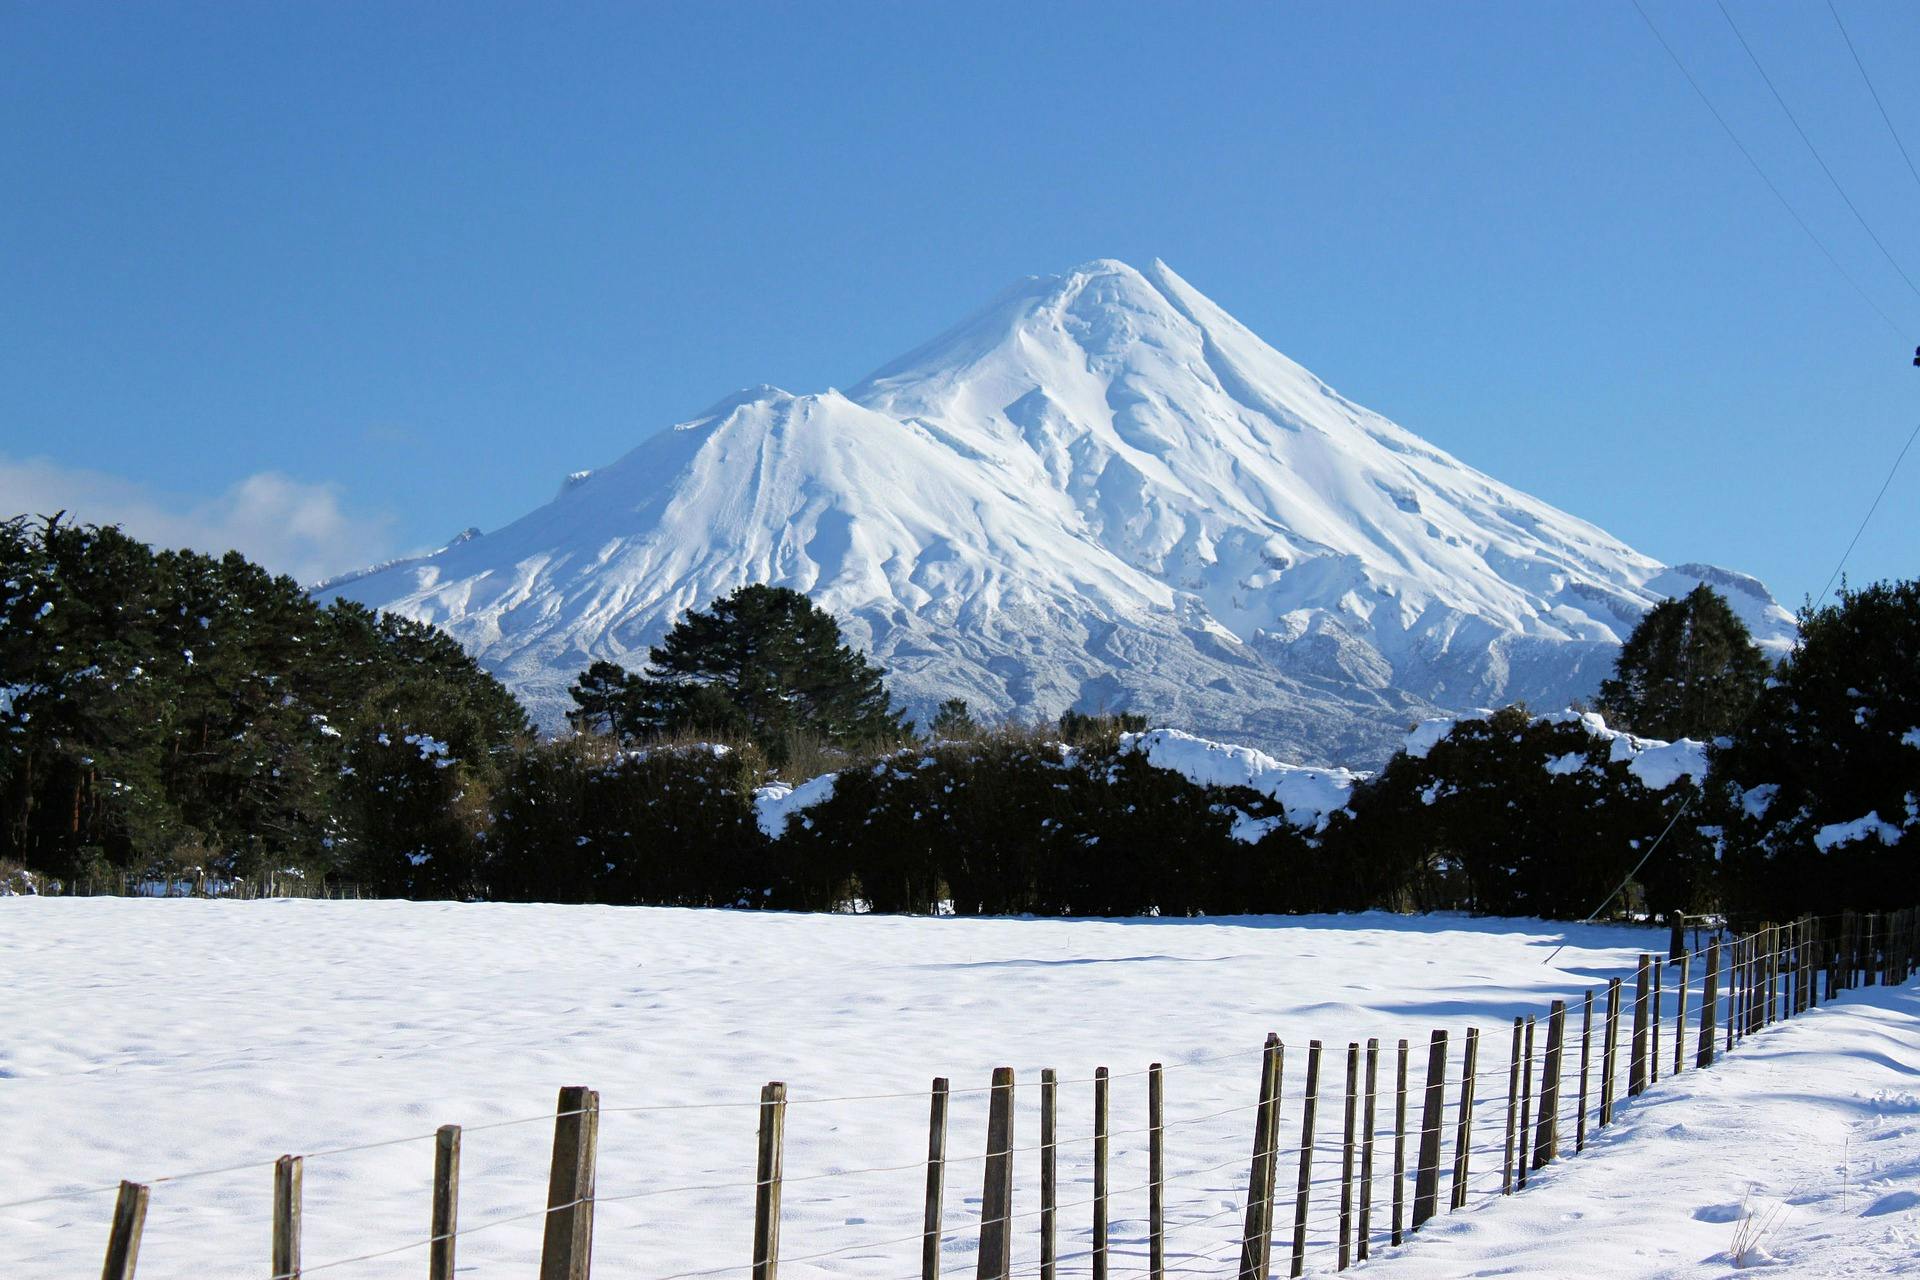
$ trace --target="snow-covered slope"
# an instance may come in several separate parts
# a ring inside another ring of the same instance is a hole
[[[1265,343],[1158,261],[1144,271],[1108,259],[1015,286],[975,317],[843,392],[800,395],[760,386],[652,437],[610,467],[570,477],[552,502],[499,531],[320,588],[440,624],[465,641],[550,723],[558,721],[572,677],[598,657],[638,666],[676,616],[748,581],[795,586],[835,613],[852,639],[890,669],[895,692],[919,712],[952,695],[987,713],[1053,717],[1064,709],[1134,709],[1211,736],[1254,742],[1307,762],[1365,763],[1381,758],[1420,714],[1524,700],[1546,710],[1593,691],[1630,627],[1653,602],[1707,580],[1726,593],[1766,645],[1785,647],[1793,621],[1756,580],[1705,565],[1662,566],[1591,525],[1497,482],[1335,392]]]

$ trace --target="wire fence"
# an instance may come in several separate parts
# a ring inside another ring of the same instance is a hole
[[[104,1277],[133,1280],[147,1204],[154,1188],[249,1171],[274,1170],[271,1266],[234,1272],[247,1280],[289,1280],[424,1253],[432,1280],[451,1280],[460,1241],[517,1223],[541,1222],[541,1277],[587,1277],[596,1213],[676,1196],[724,1195],[753,1210],[752,1248],[739,1257],[635,1280],[772,1279],[778,1268],[830,1274],[841,1260],[899,1259],[899,1280],[933,1280],[970,1271],[981,1280],[1236,1274],[1249,1280],[1342,1269],[1405,1242],[1429,1220],[1522,1192],[1534,1176],[1610,1128],[1624,1099],[1716,1061],[1751,1035],[1862,985],[1904,982],[1920,962],[1917,912],[1809,918],[1736,936],[1717,934],[1703,947],[1662,958],[1646,953],[1632,972],[1499,1028],[1435,1029],[1425,1044],[1371,1039],[1292,1050],[1272,1035],[1262,1047],[1068,1080],[1001,1069],[987,1086],[790,1098],[777,1082],[752,1101],[602,1107],[592,1090],[567,1088],[552,1111],[115,1184],[62,1188],[0,1203],[0,1211],[116,1193]],[[301,1187],[306,1165],[393,1146],[435,1144],[431,1230],[404,1242],[304,1263],[301,1258]],[[754,1111],[758,1143],[754,1175],[627,1190],[595,1187],[599,1126],[603,1116]],[[783,1164],[787,1112],[908,1100],[928,1103],[928,1157],[788,1174]],[[921,1229],[870,1238],[846,1228],[853,1238],[782,1250],[781,1199],[852,1179],[925,1174]],[[555,1127],[546,1206],[463,1223],[458,1217],[459,1155],[463,1135],[550,1122]],[[1254,1101],[1166,1117],[1162,1102],[1166,1077],[1257,1064],[1245,1079]],[[957,1097],[985,1104],[985,1142],[969,1152],[948,1151],[949,1103]],[[1111,1128],[1108,1102],[1114,1081],[1144,1079],[1149,1089],[1148,1124]],[[1094,1089],[1093,1133],[1060,1138],[1058,1103],[1063,1090],[1078,1095]],[[1013,1142],[1015,1098],[1038,1093],[1040,1141]],[[1169,1168],[1169,1149],[1191,1141],[1193,1148],[1234,1154]],[[1145,1156],[1148,1176],[1115,1187],[1115,1151],[1135,1165]],[[1039,1163],[1038,1188],[1022,1179],[1027,1208],[1015,1205],[1015,1170]],[[950,1208],[949,1173],[984,1189]]]

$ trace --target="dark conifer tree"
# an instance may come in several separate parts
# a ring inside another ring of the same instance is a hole
[[[836,745],[872,744],[897,739],[905,733],[904,719],[892,710],[882,671],[842,642],[837,622],[796,590],[751,584],[714,603],[708,612],[690,610],[650,652],[650,667],[636,689],[629,722],[640,732],[748,737],[777,764],[784,761],[793,735],[810,734]]]
[[[1617,657],[1615,676],[1603,682],[1595,705],[1612,725],[1642,736],[1670,740],[1684,737],[1708,741],[1733,730],[1743,719],[1767,678],[1770,664],[1724,598],[1703,583],[1683,598],[1663,600],[1640,621]]]

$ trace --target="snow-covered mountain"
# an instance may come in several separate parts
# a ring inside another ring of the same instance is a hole
[[[919,713],[954,695],[985,713],[1054,717],[1065,708],[1128,709],[1208,736],[1255,743],[1308,763],[1373,763],[1421,716],[1521,700],[1547,711],[1594,690],[1632,624],[1656,601],[1706,580],[1724,592],[1764,644],[1785,647],[1794,622],[1756,579],[1704,565],[1662,566],[1594,526],[1498,482],[1330,390],[1157,261],[1144,271],[1107,259],[1018,284],[964,323],[843,392],[795,395],[768,385],[742,392],[648,439],[609,467],[570,476],[552,501],[502,529],[317,588],[440,624],[463,641],[549,724],[558,723],[572,678],[596,658],[638,666],[679,614],[751,581],[795,586],[837,615],[849,637],[888,668],[895,694]]]

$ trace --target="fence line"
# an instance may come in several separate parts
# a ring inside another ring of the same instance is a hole
[[[774,1280],[777,1268],[919,1243],[922,1268],[897,1280],[940,1280],[941,1249],[949,1241],[978,1236],[977,1280],[1059,1279],[1054,1236],[1061,1211],[1094,1210],[1089,1256],[1096,1280],[1109,1280],[1108,1206],[1116,1198],[1148,1194],[1148,1280],[1200,1271],[1240,1250],[1239,1280],[1272,1280],[1283,1262],[1298,1277],[1312,1255],[1339,1270],[1402,1238],[1402,1196],[1412,1188],[1411,1234],[1433,1217],[1524,1190],[1531,1174],[1559,1160],[1569,1131],[1576,1153],[1586,1145],[1590,1105],[1595,1132],[1615,1124],[1621,1102],[1657,1086],[1670,997],[1674,1062],[1666,1078],[1705,1068],[1756,1033],[1860,986],[1903,983],[1920,967],[1920,910],[1803,919],[1726,938],[1664,960],[1643,953],[1630,990],[1616,977],[1606,983],[1605,1017],[1583,1015],[1577,1093],[1567,1085],[1568,1002],[1556,1000],[1547,1012],[1545,1050],[1536,1052],[1534,1016],[1515,1017],[1504,1061],[1476,1062],[1480,1031],[1469,1027],[1456,1061],[1448,1031],[1432,1032],[1424,1081],[1414,1079],[1407,1040],[1398,1040],[1397,1104],[1384,1131],[1376,1121],[1378,1040],[1349,1041],[1344,1086],[1320,1075],[1321,1041],[1309,1044],[1305,1086],[1289,1120],[1284,1105],[1283,1045],[1271,1035],[1265,1047],[1064,1082],[1094,1085],[1104,1099],[1111,1080],[1146,1076],[1154,1100],[1162,1070],[1262,1058],[1259,1101],[1167,1120],[1152,1100],[1150,1124],[1111,1132],[1098,1109],[1091,1197],[1056,1203],[1055,1073],[1041,1072],[1042,1141],[1015,1147],[1010,1124],[1017,1076],[1001,1067],[992,1085],[958,1090],[935,1080],[928,1160],[785,1176],[780,1163],[787,1106],[929,1098],[919,1091],[789,1100],[781,1083],[769,1084],[758,1102],[602,1107],[593,1091],[569,1086],[553,1111],[473,1125],[468,1132],[553,1121],[554,1161],[547,1207],[470,1224],[457,1224],[459,1127],[117,1185],[76,1189],[0,1204],[0,1211],[117,1190],[106,1275],[133,1280],[150,1187],[267,1167],[276,1169],[272,1280],[286,1280],[416,1250],[430,1250],[433,1280],[451,1278],[458,1239],[517,1222],[545,1219],[541,1280],[588,1280],[594,1208],[684,1193],[738,1190],[755,1204],[755,1250],[749,1259],[644,1280],[693,1280],[739,1272]],[[303,1266],[299,1257],[302,1161],[392,1146],[436,1138],[433,1233],[419,1240]],[[596,1195],[594,1180],[599,1115],[751,1108],[760,1113],[759,1167],[751,1178]],[[925,1169],[927,1176],[926,1227],[909,1235],[783,1256],[779,1248],[780,1200],[784,1186]],[[1248,1112],[1257,1112],[1252,1153],[1166,1176],[1164,1132]],[[993,1109],[985,1150],[963,1154],[946,1151],[946,1100],[952,1095],[990,1095]],[[940,1213],[949,1166],[984,1164],[988,1190],[977,1216],[947,1228]],[[1166,1226],[1167,1188],[1208,1196],[1225,1194],[1212,1176],[1245,1165],[1245,1193],[1217,1212]],[[1113,1139],[1149,1135],[1151,1174],[1145,1183],[1109,1190],[1106,1158]],[[1244,1214],[1242,1231],[1177,1268],[1165,1266],[1165,1239]],[[1038,1153],[1044,1162],[1038,1209],[1012,1210],[1012,1156]],[[1008,1250],[1014,1225],[1037,1218],[1043,1234],[1038,1272],[1014,1271]],[[1392,1170],[1374,1170],[1375,1140],[1393,1138]],[[1335,1121],[1316,1136],[1316,1108],[1323,1090]],[[1371,1213],[1392,1200],[1390,1233]],[[1363,1043],[1368,1066],[1364,1099],[1357,1081]],[[1274,1237],[1291,1237],[1291,1253],[1274,1258]],[[1279,1130],[1296,1123],[1300,1140],[1287,1148]],[[1656,976],[1671,964],[1679,973],[1670,990]],[[1600,1013],[1589,990],[1584,1009]],[[1698,1040],[1689,1065],[1688,1032]]]

